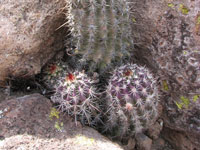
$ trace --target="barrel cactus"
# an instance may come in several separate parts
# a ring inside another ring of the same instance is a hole
[[[43,70],[43,75],[44,73],[43,79],[45,86],[50,89],[54,89],[54,87],[57,83],[58,78],[59,78],[65,74],[66,74],[69,69],[68,65],[64,62],[62,61],[58,61],[54,63],[51,63],[47,64],[47,65]]]
[[[113,132],[115,136],[123,138],[124,137],[128,137],[140,132],[147,128],[156,120],[157,116],[158,94],[157,86],[156,85],[156,81],[153,77],[149,70],[148,71],[145,67],[141,67],[135,64],[131,64],[127,65],[124,65],[114,70],[113,74],[109,81],[106,92],[107,96],[106,100],[108,109],[108,120],[106,128]]]
[[[76,71],[72,72],[67,72],[65,76],[62,77],[57,80],[58,84],[55,85],[55,93],[51,98],[51,100],[55,103],[57,103],[59,108],[62,112],[66,112],[70,115],[74,117],[75,117],[75,121],[76,123],[78,119],[79,120],[84,124],[89,125],[94,125],[99,117],[100,111],[98,108],[98,104],[96,100],[97,100],[98,94],[95,86],[94,85],[96,81],[95,78],[90,78],[83,72]]]
[[[81,54],[83,62],[92,62],[89,67],[95,66],[91,68],[96,68],[96,66],[101,69],[101,68],[105,68],[110,64],[112,60],[116,60],[124,56],[128,56],[128,50],[132,43],[131,36],[131,28],[130,13],[129,2],[126,0],[66,0],[68,9],[67,18],[68,22],[67,22],[71,32],[73,45],[76,47],[75,54]]]

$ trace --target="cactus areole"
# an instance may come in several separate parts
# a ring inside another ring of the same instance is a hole
[[[73,81],[75,80],[75,76],[73,74],[69,73],[66,77],[66,81],[74,82]]]

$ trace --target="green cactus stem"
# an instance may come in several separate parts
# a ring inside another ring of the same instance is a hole
[[[72,35],[73,43],[76,47],[76,53],[81,55],[83,61],[93,62],[92,66],[96,66],[103,68],[109,65],[113,60],[117,60],[121,58],[129,55],[128,50],[133,43],[131,36],[131,24],[129,2],[126,0],[67,0],[68,11],[67,15],[68,25],[70,29]]]

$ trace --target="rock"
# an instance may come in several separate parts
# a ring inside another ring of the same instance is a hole
[[[159,139],[155,140],[155,144],[156,142],[159,146],[160,144],[160,147],[163,147],[165,145],[165,141],[161,138],[157,138]]]
[[[8,1],[0,1],[0,65],[0,83],[4,81],[9,76],[18,76],[22,77],[31,76],[35,74],[40,72],[41,67],[56,53],[62,48],[64,47],[64,39],[66,36],[66,29],[62,28],[57,30],[65,21],[65,17],[64,13],[62,9],[65,5],[65,0],[47,0],[39,1],[25,0],[27,1],[21,0],[16,1],[14,0],[10,0]]]
[[[133,26],[133,34],[135,38],[135,43],[140,43],[135,45],[136,48],[134,52],[135,58],[137,63],[146,64],[155,73],[159,80],[161,93],[160,101],[163,106],[163,113],[160,114],[164,122],[164,127],[172,130],[169,131],[184,133],[193,145],[193,147],[200,147],[200,138],[195,138],[200,136],[200,63],[200,21],[199,23],[200,15],[200,0],[178,0],[174,1],[170,0],[156,0],[154,1],[138,0],[134,2],[133,8],[134,10],[133,15],[136,21],[135,26]]]
[[[141,133],[140,133],[136,135],[136,139],[137,143],[136,144],[139,149],[140,150],[151,150],[152,144],[152,140],[148,137],[145,135]]]
[[[152,150],[156,150],[161,149],[162,150],[163,149],[165,145],[165,141],[161,138],[157,138],[159,139],[154,140],[152,146]]]
[[[160,135],[160,133],[163,127],[163,121],[161,120],[160,119],[158,123],[158,121],[150,127],[147,131],[148,136],[153,139],[156,140]]]
[[[1,102],[0,105],[0,128],[1,126],[0,135],[1,139],[0,144],[0,149],[7,149],[11,150],[18,149],[45,149],[49,150],[56,149],[61,149],[78,150],[76,149],[85,150],[108,150],[112,149],[119,150],[123,150],[120,146],[114,143],[113,143],[93,129],[88,127],[84,127],[79,123],[75,125],[71,118],[58,112],[55,108],[52,108],[52,105],[48,99],[44,97],[39,94],[33,94],[22,97]]]
[[[159,138],[155,140],[154,139],[151,150],[175,150],[169,143],[162,138]]]
[[[128,141],[128,144],[125,146],[124,147],[125,150],[135,150],[135,148],[136,142],[134,138],[130,138]]]
[[[163,130],[163,134],[166,140],[168,140],[175,148],[179,150],[179,149],[182,150],[200,150],[200,147],[198,147],[194,145],[194,142],[198,142],[199,136],[196,135],[196,138],[195,135],[190,135],[183,133],[185,132],[180,132],[172,130],[168,128],[166,128]]]

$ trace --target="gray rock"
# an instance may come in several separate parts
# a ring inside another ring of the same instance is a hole
[[[139,149],[140,150],[151,150],[152,144],[152,140],[148,137],[145,135],[141,133],[140,133],[136,135],[137,146]]]
[[[134,138],[130,138],[128,141],[128,143],[125,147],[124,145],[124,150],[135,150],[136,140]]]
[[[62,150],[78,150],[111,150],[109,149],[118,150],[123,150],[118,144],[113,143],[93,129],[88,127],[84,127],[79,123],[75,125],[71,118],[55,110],[50,102],[50,100],[38,94],[30,95],[14,99],[3,101],[0,105],[0,135],[1,139],[0,144],[0,149],[7,150],[23,149],[36,150],[38,149],[49,150],[57,149]]]
[[[199,143],[194,144],[197,140],[198,142],[199,137],[196,133],[196,135],[189,134],[186,132],[175,131],[168,128],[164,128],[163,133],[164,138],[172,144],[174,148],[180,150],[178,149],[183,150],[200,150],[200,147],[195,146],[199,144]]]
[[[200,17],[200,1],[196,0],[181,0],[173,1],[157,0],[153,1],[141,0],[142,1],[137,0],[134,4],[134,15],[136,22],[134,27],[133,25],[133,36],[135,36],[136,48],[134,53],[137,63],[146,64],[156,75],[159,79],[161,92],[160,101],[163,106],[163,111],[162,118],[164,122],[164,128],[172,129],[169,131],[174,131],[174,134],[179,132],[184,134],[196,149],[200,147],[200,136],[200,69],[200,25],[199,21]],[[179,149],[186,143],[179,142]],[[170,143],[174,145],[174,142]],[[178,146],[176,143],[174,146]]]
[[[66,32],[64,28],[57,30],[61,25],[65,22],[63,9],[65,5],[65,0],[47,0],[39,1],[25,0],[27,1],[21,0],[16,1],[14,0],[10,0],[8,1],[0,1],[0,65],[0,82],[4,81],[8,76],[20,76],[24,77],[33,75],[40,72],[41,67],[59,50],[64,47],[64,39],[66,36]]]
[[[163,128],[163,122],[164,121],[160,120],[158,121],[151,126],[147,131],[149,137],[155,140],[160,136],[160,133]]]

